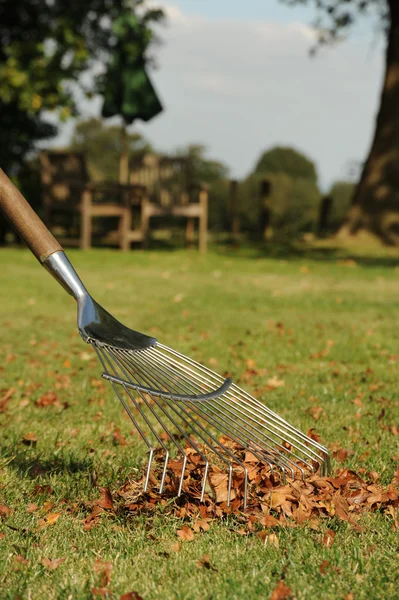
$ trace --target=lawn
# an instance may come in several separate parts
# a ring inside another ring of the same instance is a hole
[[[112,495],[128,480],[138,479],[145,460],[142,446],[108,384],[101,379],[101,369],[91,348],[82,342],[77,332],[75,303],[24,249],[2,249],[0,253],[0,321],[2,329],[0,379],[0,599],[86,599],[100,597],[135,599],[236,600],[291,597],[325,599],[398,599],[399,536],[393,515],[381,509],[364,512],[357,527],[334,516],[299,525],[274,527],[272,537],[256,535],[256,529],[242,536],[242,523],[238,515],[211,520],[209,530],[196,533],[191,541],[183,541],[176,532],[192,524],[169,509],[173,499],[145,514],[106,510],[92,529],[84,524],[102,488],[109,488]],[[333,473],[347,467],[381,486],[389,486],[398,468],[399,412],[396,390],[399,372],[399,256],[384,251],[373,257],[323,249],[298,255],[244,248],[218,247],[202,257],[195,251],[180,250],[121,253],[112,250],[70,251],[69,255],[93,297],[125,324],[150,335],[222,373],[228,371],[239,384],[255,395],[262,389],[261,399],[273,410],[304,431],[314,428],[332,453]],[[267,389],[267,382],[274,377],[281,385]],[[334,532],[330,542],[326,544],[326,531]],[[254,376],[245,376],[250,363]]]

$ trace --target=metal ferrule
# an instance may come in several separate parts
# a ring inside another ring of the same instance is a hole
[[[74,297],[77,301],[88,295],[88,292],[64,252],[59,251],[50,255],[43,263],[43,265],[46,269],[62,286],[68,293]]]

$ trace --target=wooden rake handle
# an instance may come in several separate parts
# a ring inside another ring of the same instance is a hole
[[[52,254],[63,249],[19,191],[10,180],[0,167],[0,209],[26,243],[36,258],[42,263]]]

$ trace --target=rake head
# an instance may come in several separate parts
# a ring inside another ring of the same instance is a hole
[[[144,488],[148,487],[155,456],[159,459],[159,449],[164,457],[159,490],[164,488],[169,460],[180,455],[182,463],[178,494],[182,492],[184,479],[190,458],[194,452],[200,457],[203,468],[201,499],[203,499],[211,460],[228,472],[227,504],[230,503],[233,478],[243,480],[244,508],[247,504],[248,470],[242,457],[246,451],[273,473],[277,471],[285,478],[289,476],[294,479],[319,470],[323,475],[329,471],[329,455],[327,449],[295,428],[256,399],[235,385],[231,379],[225,379],[202,365],[159,343],[155,339],[125,327],[97,303],[88,293],[63,252],[56,252],[43,264],[51,273],[75,298],[78,304],[78,327],[83,340],[94,347],[103,366],[103,377],[109,381],[147,447],[149,456]]]
[[[159,492],[163,491],[169,460],[179,455],[183,459],[177,495],[181,494],[188,464],[193,453],[199,454],[203,468],[201,499],[203,499],[211,461],[226,471],[228,476],[226,504],[230,504],[233,474],[241,471],[243,482],[243,504],[247,506],[248,469],[243,460],[243,452],[248,450],[255,459],[269,468],[271,473],[279,472],[285,478],[304,478],[306,473],[320,472],[325,475],[329,469],[329,455],[327,449],[295,428],[256,399],[235,385],[231,379],[225,379],[198,363],[159,343],[144,349],[130,350],[104,345],[91,341],[103,366],[103,377],[109,381],[137,430],[148,448],[149,457],[143,491],[147,491],[155,455],[159,460],[159,448],[163,453],[163,464]]]

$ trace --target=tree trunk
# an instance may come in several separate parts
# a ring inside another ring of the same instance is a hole
[[[353,234],[362,229],[366,229],[378,235],[386,244],[399,245],[399,4],[398,0],[387,0],[390,13],[390,25],[387,38],[386,61],[386,70],[382,89],[380,107],[376,122],[375,132],[369,155],[363,169],[360,181],[355,191],[350,211],[343,230]]]

